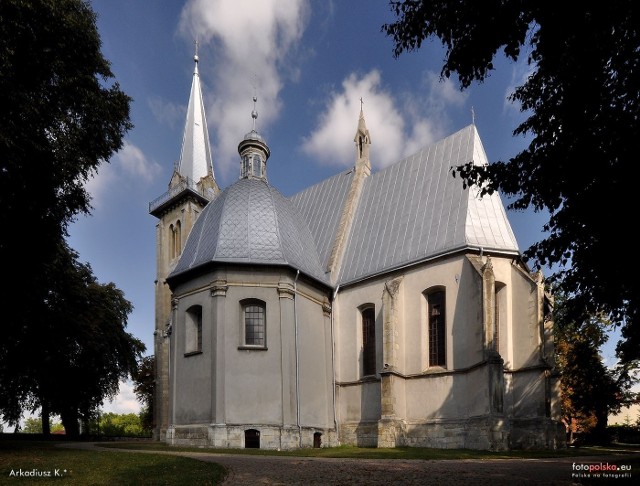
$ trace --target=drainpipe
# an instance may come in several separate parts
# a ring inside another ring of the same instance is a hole
[[[331,304],[332,302],[331,315],[331,332],[332,354],[332,370],[333,374],[332,381],[333,417],[334,421],[334,428],[336,435],[336,440],[339,446],[340,444],[339,435],[338,431],[337,418],[337,410],[336,383],[337,379],[336,377],[335,354],[335,339],[334,328],[335,324],[334,317],[334,305],[340,286],[339,284],[338,284],[333,294]]]
[[[168,339],[168,356],[167,371],[168,375],[167,379],[168,383],[168,390],[166,390],[168,397],[167,402],[171,401],[171,410],[167,412],[167,429],[165,433],[165,443],[166,441],[166,435],[170,428],[173,428],[173,424],[175,424],[175,387],[172,381],[175,375],[175,369],[171,368],[176,366],[176,361],[175,356],[173,356],[175,346],[173,344],[173,326],[174,322],[177,322],[177,306],[172,302],[172,306],[169,323],[163,335],[165,339]],[[172,434],[171,443],[172,445],[174,439]]]
[[[302,434],[300,416],[300,403],[299,380],[299,359],[298,336],[298,327],[297,304],[296,306],[297,298],[297,282],[300,272],[298,269],[294,281],[294,322],[295,344],[295,359],[296,367],[295,365],[296,375],[296,418],[299,431],[299,447],[302,448]]]

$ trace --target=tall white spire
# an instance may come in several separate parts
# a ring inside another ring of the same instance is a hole
[[[180,175],[191,180],[195,183],[199,182],[201,178],[208,175],[214,177],[210,144],[201,88],[199,77],[198,66],[197,41],[196,44],[196,52],[194,56],[195,66],[185,126],[180,160],[177,169]]]

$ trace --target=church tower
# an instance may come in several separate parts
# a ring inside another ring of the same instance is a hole
[[[156,256],[157,274],[155,282],[155,320],[154,343],[155,368],[154,427],[154,438],[164,440],[168,423],[169,395],[169,337],[172,331],[171,313],[172,307],[171,292],[166,282],[166,278],[174,268],[181,254],[186,238],[203,208],[219,194],[220,190],[215,180],[212,163],[211,151],[198,69],[197,43],[196,46],[195,64],[181,151],[180,160],[174,168],[167,192],[149,204],[149,213],[159,219],[156,228]]]

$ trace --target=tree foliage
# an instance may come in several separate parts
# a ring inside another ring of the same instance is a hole
[[[50,330],[60,337],[52,336],[46,350],[49,363],[43,371],[40,387],[42,397],[50,397],[51,410],[60,415],[68,435],[70,424],[78,423],[79,418],[87,420],[94,414],[105,398],[113,398],[117,394],[120,382],[136,372],[138,360],[145,348],[142,342],[126,332],[127,318],[132,309],[132,304],[125,299],[123,294],[113,283],[101,284],[95,280],[89,265],[78,263],[76,255],[69,251],[61,255],[60,266],[54,273],[65,278],[64,285],[59,291],[50,292],[48,301],[51,311]],[[56,348],[51,347],[52,342],[56,344]]]
[[[130,305],[115,286],[97,284],[89,267],[78,263],[76,256],[64,243],[68,225],[79,214],[90,212],[90,198],[83,185],[111,155],[122,146],[123,136],[132,126],[129,119],[129,98],[114,81],[109,62],[102,55],[95,15],[85,0],[1,0],[0,5],[0,207],[0,250],[10,271],[4,275],[8,284],[0,295],[3,312],[3,330],[0,348],[0,413],[15,425],[24,408],[43,406],[43,421],[50,411],[58,411],[64,420],[71,412],[62,397],[66,393],[74,407],[86,411],[105,394],[113,394],[117,387],[113,379],[132,367],[127,362],[139,353],[139,344],[122,330]],[[68,279],[74,286],[67,289],[61,283]]]
[[[640,136],[640,4],[631,0],[616,0],[612,2],[582,2],[567,10],[544,2],[448,0],[405,0],[389,2],[398,19],[382,28],[394,40],[394,55],[420,48],[427,38],[439,38],[447,50],[441,74],[445,77],[457,74],[462,89],[486,78],[494,68],[493,61],[500,52],[513,61],[525,56],[532,70],[530,76],[511,94],[511,101],[518,103],[529,117],[513,131],[515,135],[531,135],[529,147],[507,161],[498,161],[482,167],[469,164],[455,169],[468,185],[478,185],[485,194],[497,190],[515,199],[510,208],[548,210],[551,217],[543,229],[549,234],[524,253],[538,265],[558,268],[552,279],[569,297],[567,311],[574,322],[586,322],[592,315],[605,315],[622,328],[623,339],[617,347],[624,361],[640,358],[640,280],[636,276],[640,268],[638,259],[620,254],[631,242],[632,208],[637,207],[635,167],[637,158],[635,142]]]
[[[22,430],[23,433],[41,434],[43,433],[43,423],[42,418],[36,417],[30,417],[25,420],[24,427]],[[54,422],[50,424],[50,429],[52,433],[64,433],[64,428],[61,422]]]
[[[143,358],[138,362],[138,366],[136,371],[132,376],[134,384],[134,391],[139,402],[143,405],[140,415],[142,425],[146,431],[153,428],[153,422],[154,410],[153,406],[155,389],[155,356],[151,355]]]
[[[115,437],[137,437],[148,436],[151,432],[151,428],[145,428],[143,424],[140,416],[134,413],[120,414],[109,412],[100,415],[98,421],[98,428],[100,435]]]
[[[7,351],[6,369],[14,372],[12,377],[1,376],[8,392],[0,400],[0,408],[6,417],[15,422],[23,408],[42,407],[43,416],[53,413],[60,415],[67,434],[77,436],[79,420],[90,421],[106,398],[112,398],[117,394],[120,381],[137,372],[137,362],[145,348],[144,344],[126,331],[127,318],[133,307],[114,284],[101,284],[95,278],[89,265],[78,262],[77,255],[62,241],[57,256],[50,264],[46,272],[57,277],[57,286],[48,293],[40,319],[24,329],[18,340]]]
[[[561,378],[561,400],[563,421],[569,430],[570,436],[569,441],[573,442],[575,432],[583,436],[589,435],[599,442],[606,442],[606,431],[608,414],[618,412],[621,407],[633,397],[630,391],[631,382],[627,367],[621,366],[611,370],[606,367],[600,354],[600,350],[607,340],[606,329],[610,324],[604,319],[595,317],[584,323],[576,323],[568,319],[565,306],[566,300],[560,293],[556,298],[554,311],[556,356]]]

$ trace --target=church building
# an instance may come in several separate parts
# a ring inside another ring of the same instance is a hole
[[[517,448],[555,448],[564,445],[564,430],[559,421],[559,380],[555,374],[550,297],[545,294],[541,273],[531,273],[524,262],[498,193],[479,198],[476,189],[464,189],[460,179],[451,177],[451,166],[488,163],[478,132],[472,124],[384,169],[371,172],[371,158],[375,158],[375,135],[368,132],[362,108],[354,126],[354,154],[352,167],[287,198],[268,182],[268,165],[283,159],[254,128],[258,112],[253,111],[253,129],[238,141],[238,180],[223,190],[216,183],[196,57],[181,154],[165,195],[150,203],[149,212],[157,218],[157,256],[155,346],[156,372],[155,437],[174,445],[196,445],[205,447],[287,449],[348,444],[367,447],[408,446],[502,450]]]

